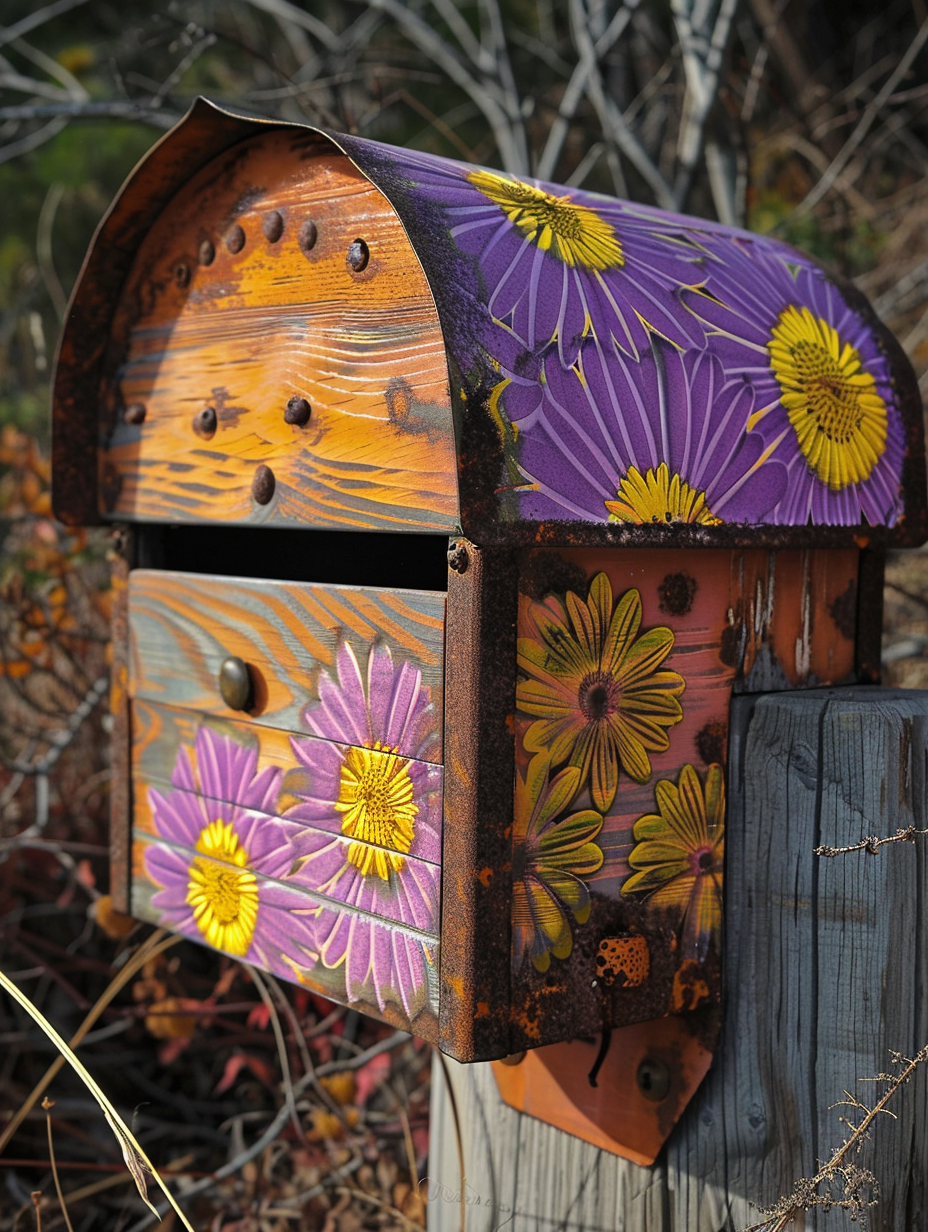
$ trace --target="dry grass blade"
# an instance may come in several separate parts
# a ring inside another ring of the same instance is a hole
[[[82,1080],[100,1107],[117,1138],[126,1163],[134,1179],[143,1202],[157,1217],[158,1213],[148,1197],[146,1175],[150,1175],[165,1195],[184,1228],[189,1232],[195,1232],[168,1188],[106,1095],[69,1046],[42,1014],[8,977],[0,970],[0,984],[37,1024]]]
[[[51,1117],[48,1112],[53,1106],[53,1101],[45,1099],[42,1106],[46,1111],[47,1134],[48,1140],[49,1160],[57,1196],[65,1223],[69,1232],[74,1232],[62,1190],[54,1152]]]
[[[177,936],[168,936],[163,929],[153,933],[128,961],[91,1008],[69,1042],[71,1048],[77,1047],[106,1008],[120,991],[148,961],[178,943],[182,939]],[[17,1110],[0,1134],[0,1155],[19,1127],[42,1096],[65,1062],[65,1058],[62,1054],[51,1064],[43,1077]]]

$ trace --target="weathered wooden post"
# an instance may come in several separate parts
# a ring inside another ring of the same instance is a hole
[[[883,549],[923,538],[926,515],[920,405],[907,361],[858,296],[791,248],[743,232],[307,128],[232,115],[201,102],[135,172],[97,233],[71,306],[59,357],[54,422],[56,510],[65,521],[112,523],[122,564],[114,618],[114,893],[132,911],[422,1035],[462,1062],[506,1058],[511,1064],[458,1071],[466,1180],[487,1224],[713,1228],[789,1173],[782,1147],[823,1122],[833,997],[859,998],[863,1023],[884,980],[869,878],[846,913],[832,884],[854,879],[850,864],[818,866],[807,845],[851,837],[822,814],[828,797],[922,807],[897,775],[879,795],[860,757],[834,776],[848,723],[917,760],[912,702],[853,691],[878,677]],[[462,1187],[445,1104],[437,1095],[434,1226],[459,1219],[446,1197]],[[826,993],[836,934],[857,929],[875,967],[848,957],[845,985]],[[907,848],[879,859],[919,886],[920,857]],[[601,1149],[652,1162],[682,1116],[662,1165],[644,1172]],[[722,873],[726,826],[729,925],[722,945]],[[726,1032],[718,1046],[721,968],[727,971]],[[741,1081],[742,1066],[779,1077],[770,1088]],[[569,1171],[574,1158],[603,1179],[592,1188]],[[748,1160],[774,1159],[755,1193]],[[686,1111],[715,1054],[714,1077]]]

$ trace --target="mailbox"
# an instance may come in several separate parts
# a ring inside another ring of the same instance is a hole
[[[233,115],[201,100],[135,171],[97,232],[73,298],[60,350],[54,400],[55,511],[66,523],[111,523],[119,546],[114,631],[113,891],[130,912],[415,1032],[461,1060],[488,1059],[671,1015],[711,1049],[719,998],[728,703],[732,694],[876,680],[884,549],[922,541],[926,527],[920,402],[909,364],[858,294],[786,245],[727,227],[300,126]]]

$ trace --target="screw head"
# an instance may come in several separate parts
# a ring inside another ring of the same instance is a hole
[[[124,414],[124,420],[127,424],[136,425],[141,425],[144,421],[147,413],[146,406],[140,402],[134,402],[125,407]]]
[[[253,703],[253,687],[250,673],[247,664],[240,658],[231,655],[223,661],[219,669],[218,680],[220,693],[227,706],[232,710],[247,711]]]
[[[215,247],[211,240],[207,239],[200,244],[198,252],[199,263],[204,266],[210,266],[215,258]]]
[[[670,1070],[666,1063],[658,1058],[652,1057],[645,1057],[638,1066],[636,1077],[636,1082],[639,1090],[643,1097],[653,1102],[661,1102],[669,1095],[670,1085]]]
[[[275,210],[267,214],[262,221],[262,232],[269,243],[276,243],[280,238],[284,229],[284,219],[280,212]]]
[[[509,1066],[517,1066],[523,1062],[527,1055],[526,1049],[500,1058],[500,1063]]]
[[[318,230],[314,221],[310,220],[306,220],[302,225],[299,234],[299,245],[304,254],[308,255],[312,251],[316,244],[318,239]]]
[[[349,269],[354,273],[360,273],[367,267],[370,257],[369,249],[364,240],[359,238],[354,240],[348,247],[346,258]]]
[[[225,241],[227,249],[233,254],[239,253],[245,247],[245,233],[243,229],[240,225],[234,224],[226,234]]]
[[[218,424],[217,411],[211,406],[206,406],[196,414],[193,420],[193,429],[197,435],[205,439],[209,439],[215,434]]]
[[[299,396],[293,396],[288,402],[284,414],[285,423],[296,426],[305,426],[311,417],[312,409],[308,400]]]
[[[267,505],[273,497],[277,481],[271,468],[264,464],[260,464],[255,471],[252,484],[252,496],[255,502],[260,505]]]
[[[453,571],[459,574],[463,574],[467,570],[469,563],[469,556],[466,544],[461,541],[453,541],[449,546],[447,556],[449,568]]]

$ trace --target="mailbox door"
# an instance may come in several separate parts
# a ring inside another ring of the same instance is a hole
[[[443,772],[443,679],[445,595],[441,593],[327,586],[139,570],[129,575],[128,600],[132,799],[131,912],[435,1041],[437,1037]]]

